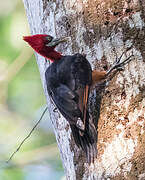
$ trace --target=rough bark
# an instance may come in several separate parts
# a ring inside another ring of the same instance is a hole
[[[47,94],[44,75],[47,64],[43,58],[36,54],[38,64],[43,85],[49,108],[51,120],[53,124],[56,137],[66,175],[68,180],[105,179],[109,178],[115,180],[123,179],[134,180],[138,179],[140,180],[145,179],[145,124],[144,120],[145,116],[145,65],[144,61],[145,55],[145,2],[140,0],[110,0],[106,1],[96,0],[38,0],[23,0],[26,10],[32,34],[41,33],[46,33],[57,37],[66,36],[70,36],[71,40],[69,43],[60,45],[58,50],[65,54],[73,54],[78,52],[85,54],[91,64],[93,69],[108,69],[115,60],[116,56],[120,56],[129,47],[129,51],[125,54],[128,56],[133,52],[134,56],[134,60],[125,67],[124,71],[116,75],[105,90],[101,103],[100,109],[100,95],[95,89],[90,97],[91,114],[98,124],[98,156],[94,164],[88,165],[85,161],[84,155],[74,144],[69,126],[66,121],[59,112],[53,112],[54,107],[50,101]],[[99,113],[100,117],[98,122]]]

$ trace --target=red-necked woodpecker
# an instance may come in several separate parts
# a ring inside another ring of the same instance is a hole
[[[130,61],[130,57],[124,61],[120,62],[121,57],[117,60],[109,71],[92,71],[91,65],[88,61],[84,56],[80,54],[76,54],[71,56],[63,56],[60,52],[55,51],[55,47],[60,43],[64,42],[68,40],[68,38],[62,38],[56,39],[49,35],[43,34],[36,34],[38,35],[26,36],[25,35],[24,39],[35,51],[47,59],[53,62],[47,69],[45,73],[46,80],[48,93],[59,110],[69,123],[71,128],[74,139],[77,146],[82,148],[82,149],[86,154],[88,161],[88,163],[92,162],[97,155],[97,150],[96,146],[97,140],[97,132],[94,124],[89,121],[90,117],[89,118],[88,105],[88,99],[91,86],[96,83],[106,78],[114,69],[118,69]]]

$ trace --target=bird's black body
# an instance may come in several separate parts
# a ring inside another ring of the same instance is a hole
[[[75,142],[77,146],[82,148],[86,153],[89,162],[91,162],[95,155],[96,151],[96,130],[92,123],[90,123],[89,118],[89,114],[87,108],[88,101],[89,91],[92,81],[92,72],[91,67],[89,63],[84,56],[80,54],[76,54],[72,56],[64,56],[59,60],[52,63],[45,72],[48,93],[51,97],[54,102],[61,113],[66,119],[69,122]],[[79,128],[77,124],[78,119],[83,123],[85,128],[83,129]]]
[[[107,71],[93,71],[92,73],[91,67],[89,63],[83,55],[78,54],[71,56],[62,56],[60,52],[55,51],[55,47],[60,43],[68,41],[68,37],[57,38],[53,38],[52,36],[45,34],[38,34],[30,36],[24,36],[24,40],[38,53],[47,59],[53,61],[46,71],[46,81],[48,93],[49,94],[59,110],[69,123],[71,128],[74,139],[77,146],[82,148],[86,154],[89,163],[93,161],[96,156],[97,152],[96,148],[97,134],[96,128],[94,125],[95,122],[89,116],[87,105],[88,105],[88,101],[90,86],[99,82],[106,79],[114,70],[118,71],[122,70],[123,66],[128,63],[132,60],[131,58],[133,54],[121,62],[122,57],[126,51],[122,53],[122,55],[118,58],[116,60],[112,67]],[[101,90],[102,92],[102,86],[100,86]],[[99,106],[100,109],[100,103]]]

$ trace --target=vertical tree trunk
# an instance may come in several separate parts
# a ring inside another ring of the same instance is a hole
[[[94,90],[90,97],[91,115],[98,120],[99,110],[100,108],[100,117],[98,123],[98,156],[95,162],[89,166],[85,161],[83,154],[75,145],[72,138],[70,129],[68,124],[59,112],[53,112],[54,107],[50,102],[46,89],[44,74],[48,63],[40,56],[36,55],[42,81],[49,108],[50,114],[62,160],[66,174],[68,180],[84,180],[88,179],[93,180],[109,178],[115,180],[123,179],[132,180],[141,180],[145,179],[145,124],[144,120],[145,116],[145,65],[144,61],[145,55],[145,2],[140,0],[110,0],[106,1],[96,0],[47,0],[23,0],[26,10],[32,34],[43,33],[58,37],[67,36],[71,37],[69,44],[63,44],[59,46],[59,50],[64,54],[73,54],[78,52],[85,54],[91,64],[93,69],[108,69],[115,60],[116,56],[120,56],[128,48],[127,56],[134,54],[134,60],[126,66],[124,70],[116,75],[105,90],[102,100],[101,109],[99,104],[100,98],[98,91]]]

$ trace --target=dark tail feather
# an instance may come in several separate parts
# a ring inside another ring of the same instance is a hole
[[[85,152],[87,160],[87,161],[89,164],[94,161],[97,156],[97,144],[96,146],[97,140],[97,132],[95,127],[92,123],[86,122],[86,127],[84,132],[80,133],[80,129],[75,126],[76,125],[71,125],[71,128],[74,139],[77,146],[83,148],[81,149]],[[83,135],[80,135],[81,134]]]

